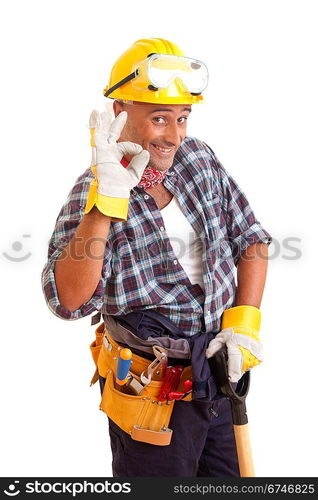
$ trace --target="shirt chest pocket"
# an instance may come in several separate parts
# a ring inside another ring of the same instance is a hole
[[[225,219],[222,212],[222,208],[221,201],[220,197],[216,194],[212,194],[206,198],[204,203],[203,210],[205,222],[205,226],[208,232],[210,238],[215,239],[220,239],[222,231],[225,225]]]
[[[167,259],[167,251],[168,253],[167,243],[163,240],[158,240],[153,237],[153,241],[138,240],[134,240],[122,245],[118,246],[117,251],[113,253],[112,265],[114,273],[130,273],[133,268],[135,273],[145,276],[147,280],[153,279],[156,266],[161,266]]]
[[[210,194],[206,196],[204,205],[207,212],[216,216],[219,216],[221,213],[221,200],[218,194],[212,193],[210,193]]]

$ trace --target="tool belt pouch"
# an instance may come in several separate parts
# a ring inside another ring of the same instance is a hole
[[[98,360],[101,349],[103,343],[104,323],[101,323],[97,328],[95,331],[95,339],[90,345],[90,349],[93,360],[96,367],[96,369],[91,381],[90,385],[92,385],[96,383],[99,378],[98,367]]]
[[[115,377],[118,355],[121,348],[106,334],[107,342],[103,342],[104,323],[96,328],[96,341],[91,344],[91,350],[99,375],[106,379],[99,408],[113,421],[133,439],[155,445],[164,446],[169,445],[172,437],[172,430],[168,428],[175,401],[158,401],[162,380],[153,380],[145,386],[139,395],[131,395],[116,389],[115,382]],[[152,361],[133,354],[130,372],[139,383],[140,375]]]

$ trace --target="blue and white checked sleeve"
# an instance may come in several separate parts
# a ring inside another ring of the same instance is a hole
[[[46,302],[50,310],[61,319],[70,320],[78,319],[88,315],[102,307],[104,301],[104,297],[106,280],[111,272],[111,249],[108,241],[105,249],[104,262],[101,278],[95,291],[90,300],[75,311],[71,311],[65,308],[60,304],[55,280],[54,271],[56,261],[75,233],[77,228],[83,217],[86,204],[87,195],[91,178],[90,169],[88,169],[77,180],[59,214],[57,218],[55,227],[49,243],[48,256],[48,260],[42,272],[42,287]]]

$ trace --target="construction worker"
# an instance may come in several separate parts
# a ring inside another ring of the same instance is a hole
[[[201,102],[208,82],[208,70],[203,62],[188,57],[173,43],[161,38],[138,40],[115,62],[104,95],[112,100],[115,119],[111,120],[108,112],[93,112],[90,119],[93,164],[77,180],[58,216],[49,246],[48,259],[42,275],[43,289],[48,306],[55,315],[67,320],[76,320],[98,311],[103,317],[92,351],[102,392],[101,408],[108,414],[114,476],[200,476],[221,477],[240,476],[229,402],[218,392],[208,359],[224,345],[228,348],[228,367],[230,380],[234,385],[245,372],[261,362],[263,358],[259,336],[261,303],[267,268],[267,248],[271,238],[255,217],[243,192],[204,142],[186,135],[187,123],[194,104]],[[123,347],[133,354],[125,358],[130,368],[122,386],[116,374]]]

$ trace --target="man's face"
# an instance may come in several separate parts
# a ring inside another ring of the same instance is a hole
[[[116,116],[122,111],[127,111],[128,115],[127,121],[119,140],[122,141],[130,141],[138,144],[150,152],[149,166],[160,171],[164,171],[171,167],[175,155],[177,150],[186,136],[187,119],[191,111],[191,105],[174,105],[142,103],[125,104],[125,103],[114,101],[114,111]]]

